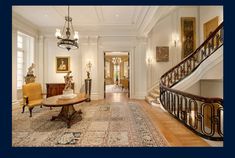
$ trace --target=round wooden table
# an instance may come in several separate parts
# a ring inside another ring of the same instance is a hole
[[[70,99],[61,99],[60,96],[62,95],[59,95],[47,98],[43,100],[42,105],[48,107],[62,107],[62,108],[58,116],[52,116],[51,121],[56,120],[61,120],[66,122],[67,124],[67,128],[70,128],[71,126],[71,122],[77,115],[80,119],[80,120],[82,119],[81,114],[82,114],[81,110],[76,111],[73,105],[76,104],[86,101],[87,98],[86,98],[84,94],[77,94],[77,97]]]

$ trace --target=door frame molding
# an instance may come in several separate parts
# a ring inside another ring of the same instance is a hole
[[[128,97],[129,99],[131,95],[130,94],[130,90],[131,92],[130,88],[131,90],[130,85],[131,75],[130,70],[131,72],[130,63],[130,52],[128,51],[103,51],[103,63],[104,61],[103,66],[104,66],[103,69],[104,74],[103,77],[104,82],[103,80],[103,82],[104,86],[103,84],[104,89],[103,87],[104,93],[104,98],[106,98],[106,94],[105,81],[105,54],[108,52],[127,52],[128,56],[128,78],[129,76],[128,83]]]

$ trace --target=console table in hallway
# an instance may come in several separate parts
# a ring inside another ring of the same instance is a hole
[[[47,94],[47,98],[50,97],[58,95],[61,95],[63,92],[65,85],[65,83],[46,83]],[[72,83],[72,88],[74,91],[74,83]]]

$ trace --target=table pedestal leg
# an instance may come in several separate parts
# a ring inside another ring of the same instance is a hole
[[[79,121],[81,121],[82,117],[81,116],[82,113],[81,110],[76,111],[73,105],[68,105],[70,106],[63,106],[58,116],[52,116],[51,121],[56,120],[61,120],[66,122],[67,124],[67,128],[70,128],[71,126],[71,122],[75,117],[75,116],[79,117]]]

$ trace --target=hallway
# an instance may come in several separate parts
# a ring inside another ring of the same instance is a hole
[[[224,38],[223,19],[223,6],[104,6],[75,6],[13,6],[12,11],[12,132],[12,138],[14,146],[57,146],[62,136],[75,137],[69,142],[71,146],[164,146],[223,146],[224,109],[223,94],[223,42]],[[86,91],[87,96],[92,102],[76,103],[76,110],[83,110],[83,120],[74,124],[71,129],[66,129],[63,122],[49,122],[51,116],[58,113],[61,108],[48,109],[35,107],[41,105],[45,105],[41,94],[47,94],[47,98],[60,94],[67,95],[65,90],[69,90],[71,96]],[[38,103],[31,99],[31,93],[18,95],[28,83],[27,77],[33,77],[31,82],[35,82],[42,87],[38,91]],[[68,25],[67,31],[72,27],[70,43],[66,43],[65,34],[63,27],[65,12],[68,8],[68,14],[71,8],[71,20],[64,20],[69,23],[74,20],[74,25]],[[205,27],[213,18],[217,19],[213,28]],[[23,108],[28,106],[26,114],[21,114],[22,108],[18,104],[23,101]],[[33,107],[33,118],[28,119],[27,113],[32,112]],[[80,15],[90,15],[88,19]],[[72,74],[69,78],[64,74]],[[46,7],[48,13],[43,13]],[[55,35],[54,39],[50,35]]]

